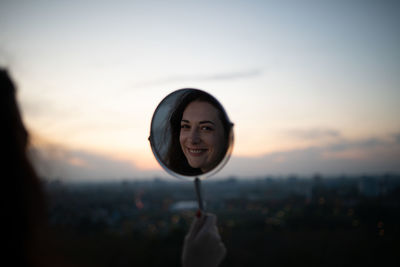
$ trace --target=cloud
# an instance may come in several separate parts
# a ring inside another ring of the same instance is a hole
[[[245,71],[241,72],[223,73],[212,75],[199,76],[194,79],[210,81],[221,80],[227,80],[238,79],[251,78],[259,76],[263,73],[261,69],[257,69],[253,70]]]
[[[289,130],[285,132],[286,135],[300,139],[305,139],[307,140],[314,139],[337,138],[341,137],[341,133],[338,131],[333,129],[325,128],[313,128],[311,129],[295,129]]]
[[[393,139],[388,140],[384,139],[371,138],[362,140],[339,140],[334,144],[318,147],[309,147],[301,149],[270,153],[260,157],[233,157],[219,176],[232,176],[242,177],[272,175],[287,175],[291,174],[308,175],[319,173],[329,175],[373,173],[400,172],[400,143]]]
[[[400,144],[400,133],[398,133],[394,135],[394,137],[396,141],[396,142]]]
[[[197,75],[192,75],[172,76],[167,78],[150,81],[147,81],[136,83],[135,86],[151,86],[155,85],[172,83],[176,82],[197,81],[221,81],[239,79],[247,79],[257,77],[263,74],[263,69],[254,69],[252,70],[248,70],[236,72],[229,72],[213,74]]]

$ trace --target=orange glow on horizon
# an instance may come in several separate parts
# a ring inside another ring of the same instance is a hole
[[[114,151],[97,148],[93,145],[81,148],[76,146],[72,147],[56,140],[52,140],[35,133],[31,133],[30,147],[42,152],[46,155],[46,158],[56,158],[62,160],[71,165],[85,167],[89,167],[89,166],[85,159],[77,156],[71,156],[69,152],[77,151],[81,151],[86,153],[104,157],[116,161],[128,162],[134,168],[145,171],[148,170],[158,170],[161,168],[151,152],[152,151],[138,152],[125,152],[114,150]]]
[[[140,170],[146,171],[147,170],[159,170],[162,168],[161,167],[152,154],[146,153],[125,153],[127,154],[119,153],[118,152],[110,155],[111,159],[129,162],[132,166]]]

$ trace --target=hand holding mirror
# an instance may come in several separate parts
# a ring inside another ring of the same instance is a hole
[[[200,192],[200,180],[209,177],[219,171],[225,164],[228,160],[232,151],[233,143],[233,125],[230,121],[222,105],[211,95],[201,90],[195,89],[188,88],[177,90],[166,96],[157,107],[152,118],[149,141],[153,152],[157,160],[166,171],[175,177],[188,180],[194,180],[200,209],[203,210],[203,204]]]

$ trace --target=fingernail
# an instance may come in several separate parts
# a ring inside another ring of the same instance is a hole
[[[202,214],[201,210],[199,210],[201,209],[197,210],[196,215],[197,218],[200,218]]]

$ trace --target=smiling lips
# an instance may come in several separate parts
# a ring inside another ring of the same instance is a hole
[[[195,156],[201,156],[208,151],[208,149],[202,148],[186,148],[186,149],[189,154],[189,155],[197,157]]]

